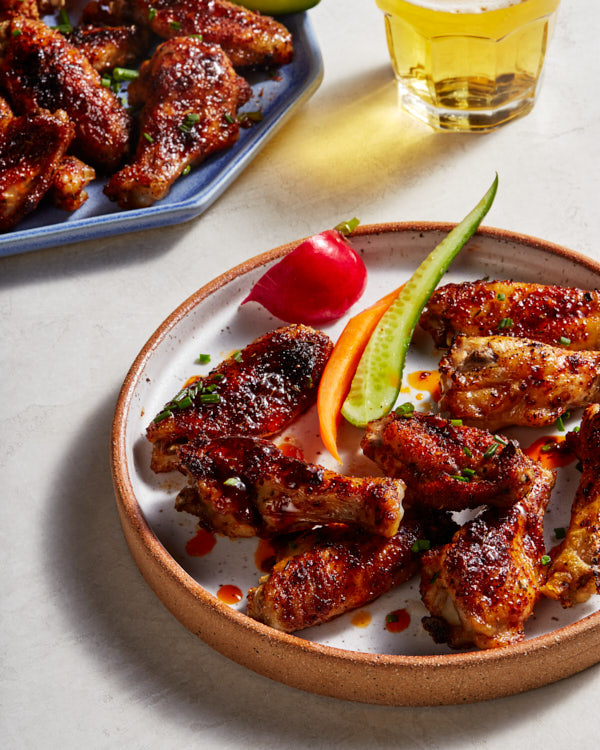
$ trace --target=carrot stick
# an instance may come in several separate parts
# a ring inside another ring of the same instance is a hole
[[[349,320],[335,346],[322,375],[318,392],[317,404],[320,432],[323,444],[335,460],[342,464],[337,448],[337,434],[340,417],[340,410],[349,391],[353,377],[361,357],[370,337],[382,316],[401,291],[401,286]]]

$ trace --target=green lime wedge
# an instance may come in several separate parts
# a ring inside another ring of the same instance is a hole
[[[434,249],[420,265],[380,321],[369,341],[361,358],[346,399],[342,407],[342,413],[346,420],[358,427],[364,427],[367,423],[388,413],[396,401],[402,382],[402,376],[406,354],[415,328],[425,305],[452,261],[464,245],[475,232],[492,205],[498,186],[498,175],[477,205]]]

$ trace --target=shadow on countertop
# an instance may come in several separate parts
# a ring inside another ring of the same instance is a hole
[[[160,719],[171,746],[209,730],[217,732],[225,747],[341,747],[348,748],[409,747],[464,747],[465,740],[484,746],[490,734],[525,723],[542,723],[545,712],[556,711],[562,699],[585,687],[593,677],[590,670],[566,681],[518,696],[473,705],[432,708],[396,708],[355,704],[304,693],[257,675],[219,655],[182,627],[161,604],[141,577],[127,549],[118,519],[109,468],[109,442],[113,402],[108,398],[94,410],[66,451],[58,476],[63,480],[50,488],[47,499],[46,571],[57,608],[56,616],[95,662],[95,670],[106,677],[97,687],[98,697],[106,699],[103,711],[119,711],[114,723],[127,721],[127,698]],[[165,747],[164,741],[156,737],[156,747]],[[61,674],[61,680],[69,680],[69,674]]]

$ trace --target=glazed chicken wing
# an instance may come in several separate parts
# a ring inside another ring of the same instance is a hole
[[[286,455],[270,442],[256,438],[232,436],[188,443],[178,449],[178,469],[189,478],[189,484],[177,497],[176,508],[198,516],[202,527],[230,537],[269,537],[326,524],[340,523],[389,537],[395,535],[403,515],[402,504],[404,485],[402,481],[385,478],[358,478],[348,477]]]
[[[235,355],[220,364],[207,375],[178,394],[151,423],[147,430],[147,437],[154,444],[152,464],[153,471],[168,471],[175,468],[175,449],[177,445],[197,437],[214,438],[229,434],[263,437],[278,433],[316,401],[318,385],[324,368],[333,347],[329,338],[323,333],[303,325],[290,325],[264,334]]]
[[[565,608],[586,601],[592,594],[600,594],[600,404],[594,404],[585,410],[579,433],[569,433],[569,440],[575,442],[575,451],[582,464],[582,476],[573,503],[570,522],[565,538],[552,552],[552,561],[547,580],[543,590],[545,596],[560,601]]]
[[[159,37],[169,38],[176,36],[201,35],[205,43],[220,45],[235,67],[255,65],[284,64],[291,62],[293,54],[291,34],[281,23],[227,0],[134,0],[134,17],[140,24],[147,23]]]
[[[478,281],[444,285],[436,290],[430,299],[421,317],[420,325],[431,334],[438,347],[450,346],[455,335],[460,333],[469,336],[490,336],[499,334],[536,340],[555,346],[571,349],[600,350],[600,292],[555,286],[505,281]]]
[[[447,642],[453,649],[473,645],[483,649],[511,644],[524,639],[524,624],[530,616],[539,597],[545,574],[542,558],[544,553],[543,530],[543,516],[555,481],[552,473],[538,466],[531,492],[523,499],[507,509],[491,508],[459,529],[450,543],[424,554],[421,581],[422,598],[431,615],[422,621],[436,642]]]
[[[140,116],[140,135],[134,161],[112,177],[104,191],[109,198],[116,201],[123,208],[136,208],[149,206],[167,195],[172,184],[188,166],[195,166],[211,154],[234,144],[238,138],[237,108],[247,101],[251,94],[249,84],[235,72],[220,47],[207,45],[197,39],[189,37],[178,37],[161,44],[151,59],[142,65],[139,78],[131,83],[128,90],[130,104],[144,106]]]
[[[74,145],[86,161],[109,170],[116,169],[123,160],[128,148],[131,119],[112,91],[102,86],[100,76],[81,53],[68,43],[62,34],[49,28],[40,21],[18,17],[3,25],[0,35],[0,79],[12,103],[25,113],[46,109],[52,111],[63,108],[75,126],[75,138]]]
[[[65,112],[61,110],[51,113],[43,110],[20,117],[12,117],[5,102],[1,108],[2,116],[0,120],[0,232],[10,229],[35,208],[51,186],[63,157],[73,138],[74,129]]]
[[[407,486],[405,501],[407,505],[429,506],[440,509],[459,510],[485,504],[507,506],[529,494],[535,474],[535,463],[523,453],[515,442],[479,429],[456,424],[437,416],[416,413],[410,417],[403,417],[393,412],[368,424],[361,444],[364,454],[374,460],[387,476],[401,478]]]
[[[449,352],[440,362],[442,396],[439,409],[449,412],[453,417],[465,419],[470,424],[493,430],[509,425],[541,426],[551,424],[568,410],[583,407],[600,399],[600,352],[578,351],[572,352],[535,341],[501,336],[483,337],[469,337],[457,335]]]
[[[125,67],[134,64],[143,56],[147,49],[149,41],[146,33],[138,26],[133,25],[112,27],[108,26],[99,27],[86,25],[75,29],[65,36],[68,42],[79,50],[88,60],[94,69],[101,73],[107,72],[117,67]]]
[[[52,197],[55,205],[64,210],[74,211],[81,207],[88,197],[86,187],[95,177],[95,169],[73,156],[65,156],[58,166],[52,180]]]
[[[1,21],[18,16],[22,16],[35,19],[39,19],[39,12],[37,0],[0,0],[0,21]]]

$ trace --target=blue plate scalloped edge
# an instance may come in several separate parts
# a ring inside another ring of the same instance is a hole
[[[240,129],[240,138],[232,148],[212,157],[175,183],[167,197],[148,208],[123,211],[101,192],[107,179],[95,180],[88,188],[89,198],[79,210],[71,214],[54,207],[45,201],[12,231],[0,236],[0,257],[75,242],[181,223],[200,215],[221,195],[300,105],[304,103],[318,88],[323,76],[322,56],[306,12],[281,17],[282,21],[292,33],[295,51],[294,60],[288,65],[276,69],[274,77],[264,73],[254,72],[248,75],[253,91],[253,98],[241,111],[261,110],[264,119],[247,129]]]

